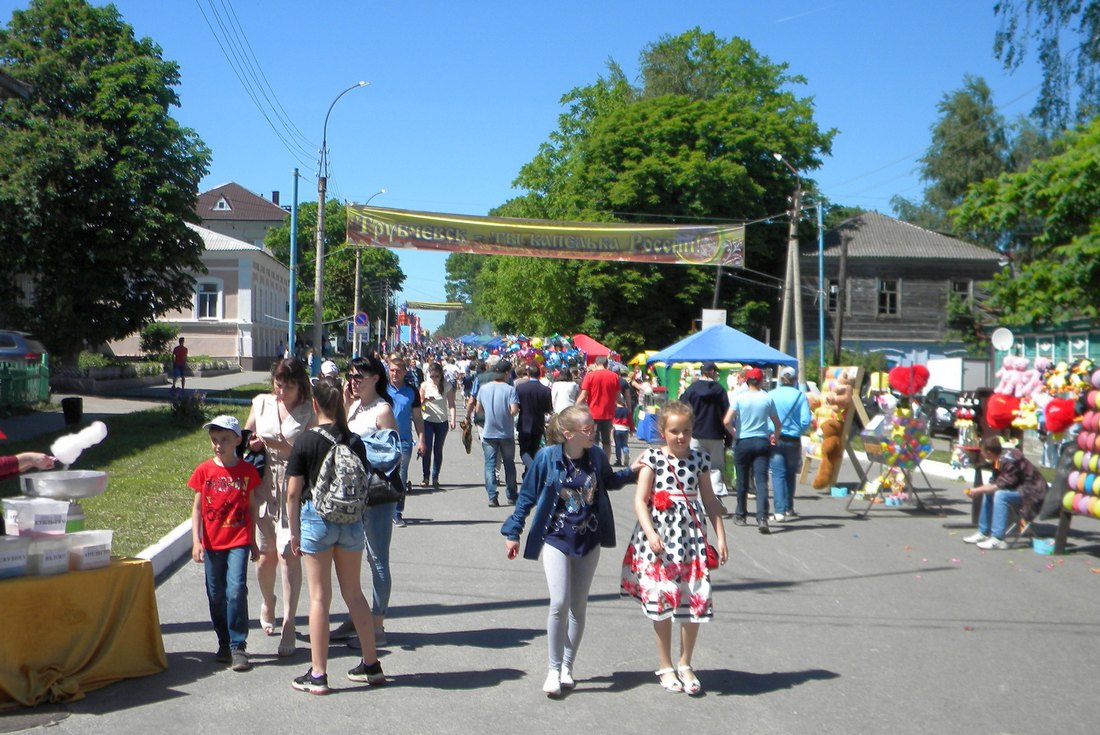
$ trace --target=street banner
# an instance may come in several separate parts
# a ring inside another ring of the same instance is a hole
[[[581,223],[432,213],[349,205],[347,239],[352,244],[451,252],[556,258],[714,266],[744,268],[745,229],[743,225],[644,225],[613,223]]]

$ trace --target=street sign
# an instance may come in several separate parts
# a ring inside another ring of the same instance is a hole
[[[346,338],[348,342],[352,342],[354,340],[355,328],[355,322],[351,321],[348,321],[346,327],[347,325],[347,334]]]
[[[355,315],[354,320],[355,325],[359,327],[369,326],[369,315],[364,312],[360,312]]]

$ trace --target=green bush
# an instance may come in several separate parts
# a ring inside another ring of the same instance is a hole
[[[172,343],[177,339],[179,332],[179,327],[173,324],[154,322],[143,327],[140,332],[140,350],[147,356],[162,356],[168,354]]]
[[[82,370],[86,370],[92,368],[97,368],[108,367],[119,363],[101,354],[92,352],[83,351],[78,355],[77,362],[77,367]]]
[[[171,422],[175,425],[182,428],[191,428],[200,426],[209,420],[211,408],[205,403],[205,394],[197,392],[182,393],[174,398],[170,406]]]

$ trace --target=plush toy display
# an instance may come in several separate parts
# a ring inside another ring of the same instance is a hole
[[[821,449],[821,461],[812,486],[816,491],[831,487],[839,471],[843,448],[841,437],[843,427],[841,423],[833,418],[821,423],[820,429],[822,434]]]
[[[894,367],[889,374],[889,382],[892,389],[903,396],[914,396],[920,394],[929,381],[930,373],[926,365],[919,365]]]

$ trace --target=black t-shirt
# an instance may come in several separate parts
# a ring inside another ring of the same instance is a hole
[[[294,445],[287,466],[287,476],[302,476],[306,480],[301,502],[311,499],[311,489],[316,482],[321,465],[333,445],[328,439],[314,430],[309,430],[300,435]],[[342,434],[332,423],[320,425],[339,442],[347,444],[361,460],[365,468],[369,467],[364,446],[360,437],[353,433]]]
[[[545,414],[552,412],[551,390],[533,378],[516,387],[520,408],[518,420],[518,430],[523,433],[532,434],[542,434],[545,428]]]

